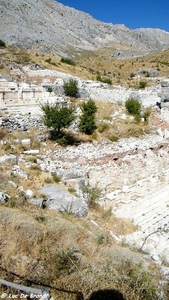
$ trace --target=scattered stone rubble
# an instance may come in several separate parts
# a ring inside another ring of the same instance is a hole
[[[40,113],[39,105],[47,102],[52,103],[56,102],[61,103],[67,103],[64,96],[63,85],[64,81],[72,77],[72,76],[61,72],[50,70],[45,69],[45,70],[38,69],[38,70],[31,69],[31,66],[25,66],[23,69],[24,72],[31,77],[35,78],[39,76],[43,78],[50,77],[55,79],[52,85],[43,83],[42,85],[30,84],[24,83],[20,83],[13,82],[11,78],[0,78],[0,108],[8,107],[13,110],[19,108],[20,110],[25,108],[29,111],[33,113]],[[94,100],[105,101],[115,103],[119,103],[124,104],[127,99],[131,97],[136,98],[142,102],[143,107],[155,106],[157,102],[160,102],[161,85],[159,84],[153,87],[146,88],[142,90],[127,89],[120,86],[113,86],[111,89],[108,84],[106,84],[99,82],[94,82],[90,80],[83,80],[79,78],[75,78],[78,81],[79,93],[80,98],[86,99],[91,98]],[[53,91],[52,93],[48,92],[47,89],[48,86],[52,87]]]
[[[125,239],[127,243],[149,253],[154,259],[160,263],[164,260],[169,264],[169,253],[167,249],[167,245],[169,237],[168,220],[169,222],[169,190],[168,186],[169,180],[169,139],[168,141],[169,131],[158,128],[159,134],[149,135],[139,138],[122,139],[116,142],[106,141],[81,144],[74,146],[69,146],[62,148],[56,144],[54,152],[49,149],[41,153],[36,149],[31,149],[22,153],[17,160],[28,166],[27,156],[33,153],[37,157],[36,162],[41,170],[58,175],[63,183],[71,187],[76,191],[77,197],[57,188],[46,185],[42,191],[47,197],[45,204],[52,209],[58,209],[58,202],[61,205],[60,210],[63,204],[60,198],[61,194],[67,201],[63,210],[70,210],[78,216],[85,216],[87,213],[87,207],[83,198],[82,191],[82,187],[88,183],[92,186],[98,186],[102,191],[102,196],[99,203],[106,208],[111,207],[113,211],[118,217],[129,218],[138,226],[138,230],[133,234],[125,237]],[[161,116],[167,115],[167,104],[169,97],[169,86],[167,82],[157,86],[140,91],[132,91],[119,87],[111,89],[106,85],[78,79],[80,89],[85,91],[86,95],[96,100],[101,100],[115,102],[119,101],[124,102],[126,98],[134,94],[141,101],[144,106],[156,106],[156,102],[161,102]],[[12,130],[24,125],[25,130],[30,124],[34,127],[41,128],[42,124],[31,114],[27,114],[27,116],[14,114],[9,121],[1,119],[1,126],[9,126]],[[14,156],[5,156],[0,157],[1,165],[7,160],[13,161],[14,165],[12,171],[21,176],[26,176],[19,167]],[[65,74],[56,73],[56,80],[58,85],[62,85]],[[31,192],[29,190],[30,200],[38,205],[43,205],[42,199],[37,199],[31,198]],[[39,135],[39,141],[44,143],[46,137]],[[42,75],[45,70],[35,70]],[[27,72],[36,72],[33,70],[27,69]],[[2,105],[3,100],[1,96],[0,104]],[[124,237],[118,237],[122,241]],[[53,75],[55,71],[51,71]],[[57,79],[60,75],[60,80]]]

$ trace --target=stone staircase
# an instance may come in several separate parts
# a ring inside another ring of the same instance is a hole
[[[120,236],[121,239],[125,238],[126,242],[132,247],[136,247],[139,249],[141,249],[153,257],[155,257],[159,264],[163,264],[162,263],[164,259],[169,264],[169,247],[168,249],[169,241],[169,185],[162,184],[148,194],[143,197],[138,199],[127,204],[121,204],[120,207],[114,209],[114,212],[117,217],[130,219],[134,224],[138,226],[138,230],[132,234],[125,236]]]

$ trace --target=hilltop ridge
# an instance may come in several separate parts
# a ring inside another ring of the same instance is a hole
[[[159,29],[143,28],[132,30],[121,24],[114,25],[110,23],[105,23],[95,19],[88,14],[70,7],[64,5],[56,1],[52,0],[47,1],[43,0],[37,0],[36,2],[32,0],[2,0],[0,4],[0,38],[10,45],[16,46],[40,53],[49,53],[62,56],[75,56],[79,55],[84,51],[94,51],[103,47],[107,46],[112,48],[112,55],[119,58],[129,56],[141,56],[169,48],[169,33]]]

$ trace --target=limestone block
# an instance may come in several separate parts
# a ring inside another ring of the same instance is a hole
[[[72,213],[76,216],[79,217],[85,217],[88,213],[88,208],[86,203],[82,198],[76,197],[75,196],[60,188],[55,185],[51,184],[48,184],[43,187],[40,191],[40,193],[45,194],[47,198],[46,204],[49,209],[56,210],[63,212]]]
[[[22,145],[30,145],[31,141],[30,139],[25,139],[21,140]]]
[[[36,150],[33,149],[29,150],[23,151],[23,154],[30,155],[35,155],[39,154],[39,150],[34,149]]]
[[[33,191],[28,189],[28,190],[25,191],[26,196],[30,198],[33,197]]]

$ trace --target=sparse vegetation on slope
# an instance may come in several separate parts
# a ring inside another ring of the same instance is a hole
[[[97,107],[95,103],[92,99],[90,99],[85,103],[84,101],[84,103],[80,105],[82,111],[82,115],[80,117],[79,128],[80,132],[82,132],[89,135],[93,133],[96,128],[95,119],[95,114],[97,110]]]
[[[159,292],[163,290],[163,300],[167,299],[165,295],[165,286],[159,286],[160,274],[157,267],[153,266],[148,266],[137,253],[132,252],[122,247],[117,246],[110,236],[105,230],[101,230],[90,223],[89,219],[79,221],[71,216],[66,216],[46,211],[42,212],[34,208],[29,207],[29,214],[24,211],[8,208],[1,205],[0,210],[2,225],[8,225],[2,227],[1,236],[1,244],[0,248],[3,252],[1,259],[0,275],[5,278],[9,276],[11,281],[15,281],[19,278],[22,278],[22,284],[27,281],[37,283],[42,286],[49,286],[54,299],[75,300],[75,295],[70,292],[77,291],[83,293],[85,299],[89,299],[89,296],[95,291],[108,289],[120,291],[123,296],[126,300],[154,299],[159,300]],[[3,270],[7,270],[6,274]],[[66,293],[63,291],[71,291]]]

